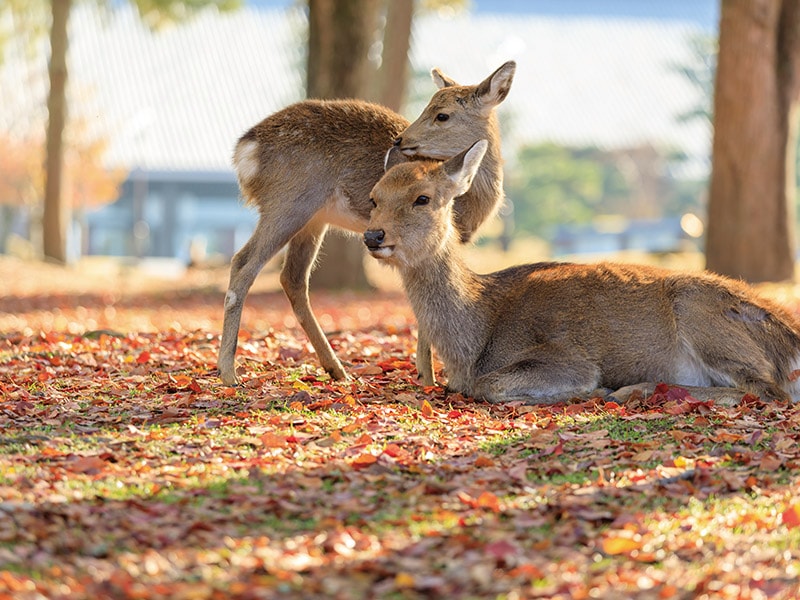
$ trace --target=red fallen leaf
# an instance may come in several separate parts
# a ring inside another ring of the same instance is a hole
[[[151,360],[151,356],[149,352],[145,350],[140,353],[134,361],[138,364],[144,364]]]
[[[406,454],[406,451],[396,444],[390,443],[384,448],[383,453],[393,458],[396,458],[402,455]]]
[[[603,539],[602,544],[602,549],[605,554],[612,555],[627,554],[635,550],[641,549],[642,541],[639,536],[633,537],[610,536]]]
[[[795,503],[784,511],[781,515],[782,521],[787,527],[791,529],[800,526],[800,503]]]
[[[800,378],[800,369],[795,369],[797,370],[794,370],[789,374],[788,379],[791,382],[793,382]]]
[[[220,391],[220,395],[225,398],[231,398],[236,396],[236,388],[232,387],[225,387]]]
[[[377,461],[377,457],[370,453],[365,452],[356,457],[351,464],[352,468],[358,469],[365,468],[373,464]]]

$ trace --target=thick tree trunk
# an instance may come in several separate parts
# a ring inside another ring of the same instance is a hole
[[[43,250],[46,259],[62,264],[66,263],[67,228],[69,223],[69,208],[62,194],[63,148],[63,134],[66,118],[67,47],[68,43],[67,28],[71,4],[71,0],[51,0],[52,12],[52,22],[50,38],[51,53],[49,64],[49,76],[50,86],[47,104],[49,117],[47,129],[46,156],[45,191],[43,213]]]
[[[377,30],[379,13],[382,3],[375,0],[309,0],[309,40],[307,94],[308,98],[363,98],[368,96],[369,83],[374,73],[368,55]],[[313,287],[363,289],[369,287],[363,263],[365,253],[361,241],[356,238],[335,234],[326,236],[320,255],[319,267],[311,276]]]
[[[795,148],[797,143],[798,71],[800,63],[800,0],[722,0],[718,63],[715,87],[713,161],[709,195],[708,233],[706,251],[707,267],[715,272],[752,281],[779,281],[793,278],[795,245],[794,211],[795,181]]]

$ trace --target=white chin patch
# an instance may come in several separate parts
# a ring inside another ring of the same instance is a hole
[[[394,253],[394,246],[384,246],[370,251],[373,257],[378,258],[387,258],[391,257]]]

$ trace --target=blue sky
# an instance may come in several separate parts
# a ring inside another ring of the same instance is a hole
[[[472,10],[483,13],[496,13],[507,14],[511,13],[534,14],[549,16],[599,16],[677,20],[694,22],[707,29],[716,29],[718,20],[719,0],[490,0],[471,0]],[[294,4],[297,0],[244,0],[248,5],[268,7],[280,7]]]

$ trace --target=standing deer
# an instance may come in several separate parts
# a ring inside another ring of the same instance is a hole
[[[381,106],[355,100],[299,102],[271,115],[246,132],[237,143],[232,161],[245,202],[259,209],[260,217],[253,235],[232,259],[229,287],[225,299],[224,319],[218,366],[223,383],[230,385],[239,383],[234,359],[244,299],[263,265],[288,243],[280,281],[300,325],[304,329],[324,369],[335,379],[346,379],[346,373],[317,322],[310,305],[308,291],[309,275],[328,225],[362,233],[367,226],[371,206],[368,192],[383,174],[385,150],[393,146],[405,155],[445,160],[478,139],[489,139],[487,152],[472,189],[454,202],[454,220],[461,241],[467,242],[481,223],[493,214],[502,199],[502,164],[498,124],[494,109],[508,95],[516,65],[509,60],[478,85],[461,86],[434,68],[431,75],[439,88],[416,122],[409,124],[403,117]],[[417,364],[421,379],[428,384],[433,383],[430,347],[425,331],[419,331]]]
[[[494,402],[520,400],[532,403],[548,403],[586,397],[599,387],[614,388],[655,380],[693,386],[732,386],[768,399],[799,399],[800,323],[787,311],[758,295],[743,283],[710,274],[679,273],[653,267],[604,263],[592,265],[546,263],[518,266],[488,274],[475,274],[460,257],[459,234],[454,224],[454,200],[471,186],[488,146],[483,139],[444,163],[425,161],[400,163],[391,149],[387,158],[388,171],[372,190],[373,208],[364,241],[371,255],[397,267],[419,325],[426,332],[443,361],[452,390]]]

